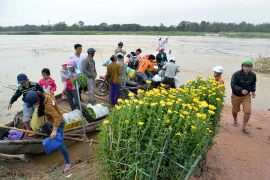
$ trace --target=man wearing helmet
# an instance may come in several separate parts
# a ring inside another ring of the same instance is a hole
[[[161,36],[158,36],[157,48],[156,51],[160,49],[158,48],[163,48],[165,51],[165,44],[168,43],[168,38],[165,39],[167,40],[162,40]]]
[[[242,69],[234,73],[231,80],[232,96],[231,95],[232,107],[232,113],[234,120],[234,126],[238,126],[237,115],[240,110],[240,105],[242,104],[244,113],[242,130],[246,133],[249,133],[248,128],[247,130],[246,126],[249,120],[251,112],[251,95],[253,99],[257,95],[255,94],[256,88],[256,75],[252,70],[253,63],[251,59],[247,59],[242,62]]]
[[[223,67],[221,66],[217,66],[213,68],[214,74],[214,76],[217,82],[219,82],[221,85],[225,83],[224,82],[223,79],[221,75],[223,72]],[[223,92],[225,91],[225,87],[224,86],[220,88]]]
[[[118,46],[115,51],[115,55],[119,54],[117,53],[122,53],[124,56],[126,53],[126,51],[122,49],[123,47],[123,42],[119,42],[118,45]]]

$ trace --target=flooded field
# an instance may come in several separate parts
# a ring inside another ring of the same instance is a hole
[[[55,79],[58,87],[57,93],[60,93],[62,88],[60,78],[61,61],[68,58],[74,52],[73,45],[79,43],[83,45],[83,53],[86,57],[86,50],[90,47],[95,48],[97,52],[95,55],[96,66],[98,71],[98,75],[104,75],[106,72],[106,68],[102,66],[103,62],[107,60],[113,54],[118,42],[121,41],[124,43],[124,49],[128,52],[134,51],[138,48],[142,48],[143,54],[155,52],[157,39],[155,36],[127,35],[102,35],[98,36],[78,35],[44,35],[18,36],[9,35],[11,36],[1,35],[0,41],[0,124],[4,124],[12,120],[14,114],[22,109],[22,102],[21,98],[16,101],[11,110],[7,111],[7,107],[12,96],[17,86],[16,77],[19,73],[26,73],[31,81],[39,81],[41,78],[41,70],[46,67],[51,70],[51,77]],[[231,76],[235,71],[239,70],[243,59],[251,57],[256,58],[259,54],[266,55],[270,48],[270,40],[264,39],[232,39],[221,37],[209,37],[205,36],[199,37],[180,37],[174,36],[169,38],[169,42],[166,47],[167,52],[171,50],[171,56],[175,56],[181,71],[178,75],[179,85],[184,83],[189,79],[195,78],[199,76],[206,77],[213,75],[212,68],[218,65],[223,66],[225,71],[223,77],[226,84],[226,104],[230,104],[230,96],[231,92],[230,85],[230,80]],[[258,78],[257,87],[257,96],[253,101],[253,108],[262,109],[269,109],[270,105],[270,95],[269,91],[270,85],[270,75],[257,73]]]

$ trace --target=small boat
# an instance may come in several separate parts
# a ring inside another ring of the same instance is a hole
[[[26,154],[41,154],[46,153],[45,149],[42,144],[42,139],[40,138],[29,138],[31,139],[13,140],[0,140],[0,153],[5,154],[13,155]],[[101,122],[106,116],[103,116],[96,119],[92,119],[92,122],[86,124],[85,127],[85,133],[88,134],[94,131],[96,131],[96,129]],[[69,129],[65,130],[64,135],[65,136],[72,137],[77,136],[77,138],[84,134],[82,125],[78,127],[76,127]],[[71,108],[66,100],[62,100],[61,94],[57,95],[56,96],[56,100],[63,113],[71,112]],[[6,125],[6,126],[11,127],[22,128],[22,121],[23,113],[24,112],[20,111],[15,116],[13,121],[7,124]],[[96,97],[97,103],[108,103],[108,97]],[[82,93],[82,99],[86,100],[82,103],[83,106],[87,106],[88,99],[88,95],[84,93]],[[77,142],[78,141],[72,140],[65,140],[64,142],[66,146],[67,147]],[[0,129],[1,133],[7,134],[9,130],[7,129]]]

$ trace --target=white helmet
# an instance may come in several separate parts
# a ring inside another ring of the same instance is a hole
[[[223,72],[224,71],[222,66],[217,66],[213,68],[213,71],[218,73],[222,74]]]
[[[171,61],[175,62],[176,60],[176,58],[174,57],[170,57],[170,61]]]

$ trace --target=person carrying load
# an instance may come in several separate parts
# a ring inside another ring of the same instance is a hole
[[[152,55],[149,55],[148,59],[141,59],[143,60],[139,63],[139,67],[136,73],[137,80],[137,84],[140,85],[141,85],[143,81],[144,82],[149,79],[146,74],[146,73],[149,67],[153,72],[157,72],[156,71],[152,63],[155,58],[155,56],[151,54]]]

